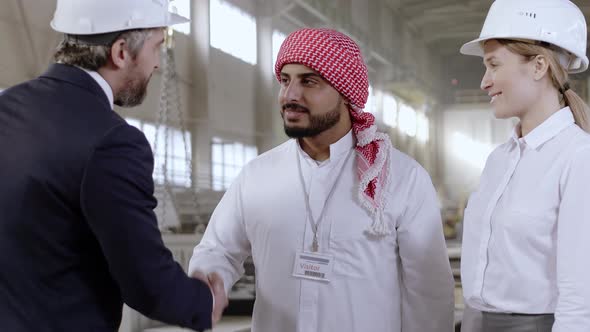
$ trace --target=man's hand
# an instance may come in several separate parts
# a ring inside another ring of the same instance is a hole
[[[202,281],[208,285],[212,292],[214,300],[214,306],[212,312],[212,321],[215,325],[221,318],[223,311],[228,305],[228,301],[225,290],[223,280],[216,272],[211,272],[207,277],[202,273],[196,270],[191,277],[198,279]]]
[[[228,306],[228,298],[227,298],[223,280],[220,275],[215,272],[208,274],[208,279],[213,290],[215,300],[215,304],[213,312],[213,320],[215,323],[220,320],[224,309]]]

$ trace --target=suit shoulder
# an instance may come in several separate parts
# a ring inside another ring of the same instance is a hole
[[[113,123],[112,125],[104,134],[97,144],[102,147],[109,145],[116,145],[135,146],[141,149],[142,151],[151,153],[151,147],[144,133],[137,128],[127,123],[124,121]]]

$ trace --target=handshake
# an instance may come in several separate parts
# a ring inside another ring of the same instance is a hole
[[[202,272],[196,271],[190,277],[200,280],[208,285],[212,293],[213,297],[212,324],[215,325],[220,319],[222,315],[223,311],[228,305],[228,299],[225,291],[224,284],[223,280],[220,275],[215,272],[210,273],[206,276]]]

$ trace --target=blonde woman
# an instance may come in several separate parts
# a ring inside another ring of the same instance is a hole
[[[480,86],[489,94],[495,116],[499,118],[516,118],[520,120],[511,138],[490,155],[481,177],[479,188],[471,195],[465,213],[461,271],[465,303],[468,307],[463,328],[467,332],[590,331],[590,263],[586,256],[590,253],[590,140],[586,103],[571,89],[568,74],[586,71],[588,65],[586,50],[586,21],[579,8],[568,0],[497,0],[492,4],[479,38],[464,45],[461,49],[462,54],[482,56],[486,70]],[[481,325],[473,324],[473,312],[481,314]]]

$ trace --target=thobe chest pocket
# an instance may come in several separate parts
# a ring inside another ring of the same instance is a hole
[[[353,213],[349,213],[339,219],[332,220],[329,238],[330,253],[335,256],[334,269],[334,274],[337,275],[355,278],[365,278],[370,277],[389,264],[395,264],[395,246],[396,236],[395,232],[390,235],[382,237],[375,237],[365,233],[373,221],[370,218],[364,211]]]

